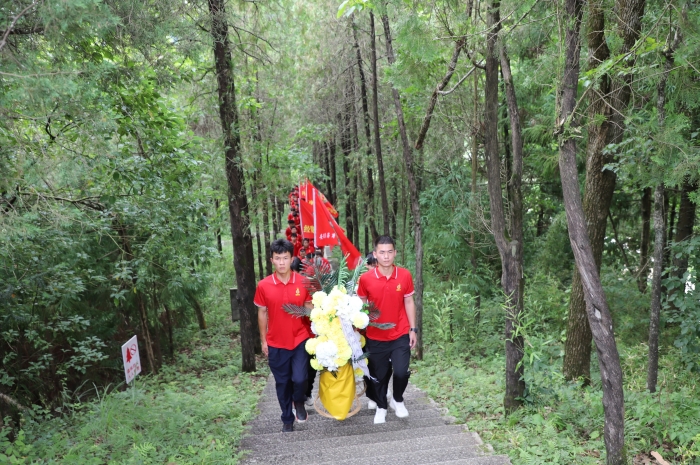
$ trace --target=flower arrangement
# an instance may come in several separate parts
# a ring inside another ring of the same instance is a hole
[[[312,295],[313,310],[288,304],[283,306],[284,310],[297,317],[308,316],[311,321],[311,330],[317,336],[308,340],[305,347],[308,353],[313,356],[310,362],[313,368],[319,371],[327,370],[333,373],[352,360],[355,376],[360,378],[364,375],[370,376],[366,365],[366,355],[362,352],[365,342],[364,336],[355,331],[364,329],[370,325],[383,329],[394,327],[393,323],[374,323],[380,316],[379,310],[372,304],[365,304],[355,292],[355,287],[361,273],[365,268],[364,263],[359,264],[351,277],[344,258],[334,272],[328,263],[317,264],[313,263],[305,263],[302,273],[306,278],[306,287]]]
[[[346,288],[335,286],[329,294],[319,290],[312,295],[314,307],[310,314],[312,332],[318,337],[310,339],[306,342],[306,351],[313,356],[310,362],[313,368],[319,371],[323,369],[334,371],[343,366],[354,356],[350,344],[355,343],[364,346],[363,336],[353,330],[349,336],[351,340],[347,340],[343,326],[349,324],[360,330],[366,328],[369,323],[369,313],[361,299],[356,295],[348,295]],[[355,370],[356,376],[363,376],[362,370],[358,366]]]

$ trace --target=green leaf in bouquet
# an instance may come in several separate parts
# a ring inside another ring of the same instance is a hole
[[[311,310],[303,306],[294,305],[290,304],[283,304],[283,310],[287,313],[298,318],[306,316],[307,317],[311,314]]]
[[[371,322],[367,325],[370,326],[375,327],[379,329],[386,330],[395,327],[395,323],[379,323]]]

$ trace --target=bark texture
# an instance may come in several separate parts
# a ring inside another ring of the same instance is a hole
[[[664,185],[660,184],[655,188],[654,197],[654,227],[655,233],[654,260],[651,298],[648,343],[649,349],[648,358],[647,381],[647,389],[654,394],[656,388],[658,373],[659,325],[660,317],[662,288],[661,283],[664,264],[664,251],[666,240],[665,214],[664,207]]]
[[[494,0],[489,5],[487,16],[487,34],[486,38],[487,50],[485,62],[484,115],[484,140],[490,207],[491,227],[502,264],[501,285],[505,295],[506,321],[505,330],[506,352],[506,388],[504,398],[504,407],[507,413],[519,408],[522,403],[519,399],[524,395],[525,386],[523,376],[523,367],[518,365],[522,358],[522,337],[514,336],[514,331],[518,323],[522,310],[523,283],[522,278],[522,198],[518,206],[515,201],[511,207],[511,233],[509,237],[503,198],[501,178],[501,160],[499,155],[498,124],[499,67],[498,36],[500,20],[500,1]],[[507,53],[503,49],[499,60],[503,68],[506,86],[510,120],[515,130],[512,142],[519,150],[519,174],[507,179],[507,191],[520,195],[520,176],[522,172],[522,140],[520,136],[518,112]]]
[[[604,168],[616,159],[614,153],[603,154],[603,150],[608,144],[620,142],[624,131],[624,112],[629,102],[631,75],[626,74],[615,80],[605,73],[601,78],[590,106],[591,124],[588,129],[589,136],[587,149],[586,178],[583,205],[587,228],[598,273],[600,270],[608,215],[615,187],[616,177],[615,172]],[[586,310],[581,278],[575,269],[572,285],[567,326],[567,336],[565,345],[564,372],[567,379],[583,378],[590,380],[591,331],[586,326]],[[589,4],[588,30],[589,68],[595,68],[610,57],[605,35],[605,8],[602,0],[592,0]],[[617,30],[623,41],[620,53],[628,53],[638,38],[646,0],[616,0]],[[634,58],[629,58],[625,64],[634,65]]]
[[[389,205],[387,191],[384,172],[380,135],[379,113],[378,90],[378,82],[377,65],[375,27],[374,16],[371,10],[369,14],[370,20],[370,45],[372,81],[373,116],[374,132],[375,152],[377,163],[377,170],[381,200],[383,224],[383,234],[388,236],[390,232]]]
[[[666,262],[666,250],[667,241],[665,220],[668,201],[664,185],[661,181],[656,187],[654,194],[654,228],[655,232],[654,259],[650,312],[650,320],[648,340],[649,349],[647,375],[647,389],[652,393],[656,392],[656,387],[658,375],[658,352],[660,328],[659,326],[661,306],[663,272]],[[664,71],[657,86],[657,111],[659,128],[663,128],[665,124],[665,116],[666,88],[670,72],[674,64],[674,52],[680,41],[680,35],[675,29],[673,40],[664,54]]]
[[[690,182],[686,180],[682,185],[674,243],[679,243],[692,237],[696,214],[696,205],[690,200],[690,195],[694,193],[698,188],[698,182]],[[674,256],[673,261],[673,270],[672,275],[678,278],[682,278],[688,268],[688,255],[682,254],[678,257]]]
[[[645,293],[647,286],[647,277],[649,256],[648,254],[650,242],[650,225],[652,205],[652,189],[648,187],[643,190],[643,193],[641,203],[641,212],[642,228],[640,244],[640,260],[637,283],[641,293]]]
[[[357,37],[357,32],[353,21],[352,26],[354,43],[353,46],[356,52],[356,57],[360,82],[360,89],[362,105],[364,129],[367,143],[366,159],[367,165],[366,171],[367,175],[366,203],[367,211],[365,215],[366,220],[365,237],[365,252],[369,247],[369,229],[371,230],[372,238],[372,243],[378,235],[374,215],[373,199],[374,195],[374,184],[371,163],[372,147],[371,149],[372,140],[370,128],[370,122],[366,80],[362,64],[362,58]]]
[[[245,189],[245,176],[242,168],[240,148],[239,120],[235,97],[235,91],[228,27],[223,0],[207,0],[212,23],[211,30],[214,43],[214,55],[218,89],[219,105],[219,112],[225,147],[225,168],[228,186],[228,200],[234,258],[234,266],[238,290],[237,295],[238,305],[241,310],[240,331],[242,358],[242,371],[251,372],[256,370],[255,348],[258,337],[257,312],[253,303],[255,288],[254,255],[249,220],[249,207]]]
[[[622,465],[626,463],[624,440],[624,403],[621,366],[614,336],[611,316],[601,283],[588,233],[579,187],[576,160],[576,139],[570,134],[576,100],[580,65],[580,32],[582,13],[582,0],[565,0],[565,13],[566,34],[565,43],[565,67],[563,75],[560,101],[561,105],[557,130],[560,154],[559,165],[570,241],[583,286],[589,323],[597,347],[602,384],[605,419],[604,434],[608,465]]]
[[[421,361],[423,355],[422,321],[423,313],[423,256],[420,199],[420,193],[417,185],[412,147],[409,140],[404,118],[403,110],[398,90],[392,86],[392,93],[402,145],[402,150],[409,187],[413,221],[415,264],[414,284],[415,292],[414,297],[416,312],[416,325],[418,329],[415,357]],[[381,18],[384,28],[388,63],[393,66],[395,58],[392,43],[392,38],[388,16],[384,13]]]

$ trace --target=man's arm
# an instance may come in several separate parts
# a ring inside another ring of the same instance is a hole
[[[260,336],[262,352],[267,357],[269,353],[268,346],[266,340],[266,335],[268,328],[268,311],[266,307],[258,307],[258,320]]]
[[[404,298],[404,303],[410,328],[416,328],[416,315],[415,304],[414,300],[413,295]],[[417,335],[414,331],[409,331],[410,348],[414,348],[417,342]]]
[[[314,307],[312,302],[310,301],[304,303],[304,307],[305,307],[310,310],[313,310]]]

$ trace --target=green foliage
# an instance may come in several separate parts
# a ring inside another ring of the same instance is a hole
[[[412,363],[412,381],[426,390],[432,398],[446,406],[459,423],[465,422],[470,430],[477,431],[484,441],[494,446],[496,453],[508,454],[514,464],[597,464],[604,459],[602,394],[595,358],[592,364],[592,385],[585,387],[577,383],[567,383],[562,375],[563,343],[562,338],[568,299],[555,278],[540,273],[526,280],[525,307],[519,330],[525,339],[524,371],[527,388],[523,407],[508,416],[503,415],[502,398],[504,389],[502,339],[503,311],[497,301],[484,301],[480,309],[480,323],[469,330],[477,332],[477,337],[462,330],[449,333],[450,320],[457,329],[454,316],[463,302],[469,302],[469,296],[462,293],[458,284],[429,281],[428,287],[432,292],[426,295],[424,339],[427,347],[424,360]],[[625,302],[624,297],[635,291],[636,282],[632,279],[617,281],[611,273],[606,289],[616,286],[610,301],[615,318],[625,383],[626,442],[630,456],[658,449],[660,444],[669,445],[682,464],[693,464],[696,456],[700,429],[700,396],[695,375],[687,371],[672,343],[674,335],[669,334],[662,339],[658,393],[650,394],[646,389],[646,348],[644,336],[639,334],[639,328],[627,322],[640,319],[639,313],[646,310],[643,301]]]
[[[0,462],[14,464],[96,464],[100,463],[129,464],[167,463],[198,464],[236,464],[240,457],[238,446],[246,422],[254,417],[258,397],[267,380],[266,373],[240,373],[240,346],[236,338],[237,327],[229,323],[194,335],[188,348],[177,353],[174,364],[164,367],[158,376],[141,376],[127,389],[96,392],[98,400],[88,403],[75,402],[69,405],[70,414],[56,418],[42,420],[41,415],[27,416],[14,442],[8,442],[7,435],[10,429],[3,429],[0,435]]]

